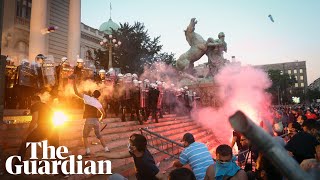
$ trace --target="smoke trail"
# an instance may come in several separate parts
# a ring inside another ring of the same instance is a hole
[[[270,107],[271,101],[270,95],[265,90],[271,86],[271,82],[268,78],[268,75],[262,70],[254,68],[250,66],[242,66],[234,64],[229,64],[222,68],[214,78],[215,82],[219,87],[218,90],[218,98],[222,103],[221,107],[215,109],[210,107],[201,109],[192,113],[192,117],[207,127],[211,128],[219,143],[231,144],[232,129],[227,119],[238,110],[242,111],[259,125],[262,120],[270,119],[271,115],[268,108]]]

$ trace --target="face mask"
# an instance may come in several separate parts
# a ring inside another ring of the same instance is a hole
[[[241,168],[234,162],[236,161],[236,157],[234,157],[230,160],[232,161],[226,162],[216,162],[216,173],[215,175],[216,177],[228,175],[229,176],[234,176],[238,170]]]
[[[217,162],[217,166],[219,166],[219,168],[224,168],[222,169],[229,168],[232,164],[234,162],[231,161],[227,162]]]

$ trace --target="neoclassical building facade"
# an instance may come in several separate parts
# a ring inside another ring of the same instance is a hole
[[[115,24],[111,19],[101,25],[100,30],[93,28],[81,23],[81,0],[4,0],[4,17],[2,39],[2,54],[7,55],[18,65],[22,59],[27,59],[32,62],[37,54],[52,55],[56,63],[58,63],[62,57],[68,57],[70,64],[75,64],[77,56],[79,56],[84,59],[92,59],[94,55],[94,49],[100,48],[100,42],[111,26]],[[48,28],[54,28],[54,31],[48,32]],[[107,23],[111,20],[112,23],[110,27]]]

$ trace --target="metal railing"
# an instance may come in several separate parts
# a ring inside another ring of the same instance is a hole
[[[141,134],[145,136],[148,142],[148,146],[153,148],[159,151],[168,155],[173,158],[179,159],[179,155],[184,148],[185,147],[181,144],[175,141],[169,139],[161,135],[151,131],[146,128],[141,128],[139,129],[141,133]]]

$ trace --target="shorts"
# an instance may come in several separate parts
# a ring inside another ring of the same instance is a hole
[[[100,125],[98,119],[99,118],[87,118],[84,125],[83,132],[83,138],[87,138],[89,135],[93,127],[94,131],[94,132],[97,138],[100,139],[102,137],[100,133]]]

